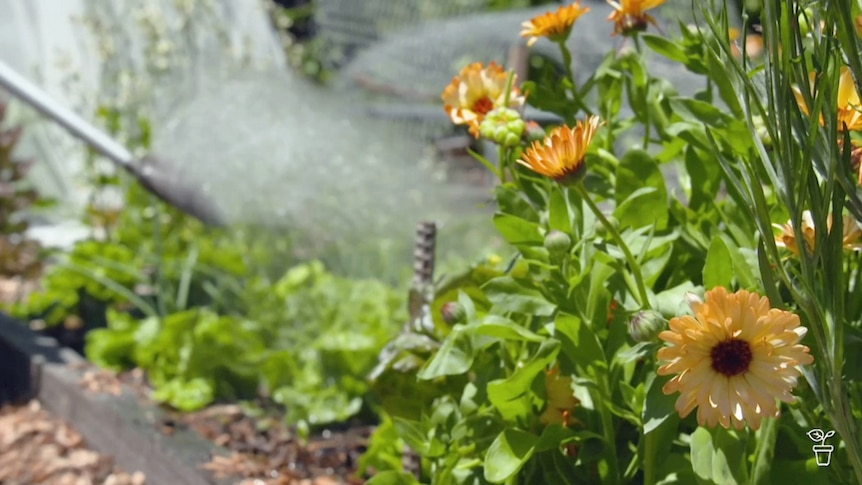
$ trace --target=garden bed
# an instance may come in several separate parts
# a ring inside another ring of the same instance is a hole
[[[116,485],[144,485],[146,477],[142,472],[126,473],[115,466],[112,458],[89,449],[85,446],[82,436],[67,423],[54,417],[43,408],[40,402],[34,400],[25,405],[3,407],[0,411],[0,483],[11,485],[24,484],[81,484],[102,483]]]
[[[149,484],[225,484],[229,483],[280,484],[351,484],[364,482],[353,476],[372,429],[368,427],[355,427],[336,432],[326,431],[306,443],[276,417],[250,416],[240,405],[219,405],[194,413],[178,413],[164,410],[149,399],[150,391],[140,370],[116,374],[95,368],[75,352],[58,346],[54,339],[42,336],[4,315],[0,315],[0,403],[18,403],[37,398],[38,404],[11,409],[11,415],[41,413],[39,419],[49,423],[46,411],[75,428],[57,426],[55,432],[66,429],[74,436],[80,432],[81,441],[109,458],[87,451],[87,462],[103,481],[112,459],[122,469],[140,472]],[[28,443],[51,455],[55,440],[49,436]],[[0,450],[0,456],[11,456]]]

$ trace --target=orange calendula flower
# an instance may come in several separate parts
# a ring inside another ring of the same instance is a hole
[[[580,402],[574,395],[572,387],[573,379],[567,376],[561,376],[558,366],[546,371],[545,378],[547,405],[546,409],[540,417],[540,421],[545,425],[554,424],[560,424],[567,426],[577,421],[572,416],[572,412]]]
[[[645,13],[646,10],[652,9],[664,4],[666,0],[622,0],[618,1],[608,0],[608,3],[615,9],[607,19],[614,22],[614,35],[622,34],[626,35],[633,32],[639,32],[645,30],[648,24],[656,25],[655,19],[651,16]]]
[[[568,185],[578,182],[583,177],[585,169],[585,158],[587,150],[597,130],[601,124],[600,119],[596,116],[591,116],[587,120],[580,122],[573,128],[561,126],[555,128],[541,141],[534,142],[523,154],[517,162],[529,168],[538,173],[554,179],[560,183]]]
[[[474,63],[467,66],[460,72],[444,90],[441,97],[444,103],[444,108],[454,123],[468,125],[471,134],[479,138],[479,126],[489,112],[498,107],[506,107],[514,109],[519,109],[524,105],[525,99],[513,80],[508,106],[504,106],[508,79],[508,73],[499,65],[493,62],[486,66],[481,63]]]
[[[849,131],[862,130],[862,105],[859,94],[856,89],[853,77],[849,68],[843,65],[840,70],[840,76],[837,97],[838,125],[838,129],[842,131],[846,128]],[[810,114],[809,109],[805,100],[799,87],[793,87],[794,94],[801,110],[806,114]],[[816,73],[810,73],[810,83],[813,89],[816,78]],[[820,123],[824,124],[825,120],[821,117]]]
[[[858,250],[862,249],[862,228],[854,217],[849,215],[844,215],[842,223],[843,228],[842,235],[842,243],[844,248],[850,250]],[[792,221],[788,221],[785,225],[776,225],[774,226],[782,232],[775,238],[777,246],[786,248],[798,256],[800,253],[800,248],[796,238]],[[813,252],[815,248],[816,232],[814,221],[810,211],[804,211],[802,215],[801,228],[802,235],[808,252]],[[830,214],[827,219],[827,231],[831,232],[832,226],[832,215]]]
[[[662,388],[665,394],[680,393],[675,406],[681,417],[687,417],[696,407],[698,425],[713,427],[720,423],[724,428],[742,429],[747,424],[756,431],[765,417],[777,417],[781,412],[775,400],[791,403],[796,399],[791,393],[800,374],[798,366],[813,363],[808,347],[798,344],[807,331],[795,314],[771,307],[768,298],[743,290],[731,293],[721,286],[706,292],[705,302],[692,302],[693,314],[671,319],[668,330],[660,333],[658,337],[670,345],[658,350],[658,357],[665,364],[656,371],[660,375],[676,375]]]
[[[520,34],[523,37],[530,37],[527,43],[528,47],[534,45],[540,37],[546,37],[554,41],[565,41],[570,33],[573,26],[579,17],[590,10],[588,7],[582,7],[580,1],[567,6],[562,6],[555,12],[548,12],[542,15],[534,17],[529,21],[522,23],[523,29]]]
[[[764,48],[762,35],[757,33],[748,33],[745,38],[746,55],[750,58],[757,58],[761,56]],[[741,57],[743,53],[738,44],[738,40],[743,36],[739,29],[735,28],[730,28],[728,33],[731,44],[731,49],[733,56],[738,58]]]

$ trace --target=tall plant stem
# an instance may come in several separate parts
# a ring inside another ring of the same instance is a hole
[[[570,89],[575,107],[579,110],[582,110],[587,116],[592,115],[592,113],[585,104],[577,86],[572,68],[572,56],[564,41],[559,41],[558,44],[562,53],[565,72],[567,78],[571,84]],[[566,120],[570,122],[574,120]]]
[[[644,485],[653,485],[657,482],[656,469],[657,434],[653,429],[653,432],[644,434],[644,461],[643,465],[644,479]]]
[[[638,297],[639,303],[642,309],[649,309],[651,306],[649,300],[648,293],[644,281],[640,265],[634,257],[621,235],[617,230],[604,215],[592,199],[581,182],[574,187],[577,192],[587,204],[617,244],[622,251],[629,266],[637,288]]]

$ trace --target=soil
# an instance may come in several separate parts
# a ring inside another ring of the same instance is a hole
[[[326,431],[306,442],[275,417],[251,417],[237,404],[212,406],[200,412],[176,414],[163,422],[163,431],[169,433],[177,427],[187,427],[230,451],[230,456],[214,456],[211,461],[202,466],[218,477],[241,477],[243,485],[356,485],[364,483],[364,479],[356,476],[359,458],[365,450],[373,428],[365,426],[352,428],[338,432]]]

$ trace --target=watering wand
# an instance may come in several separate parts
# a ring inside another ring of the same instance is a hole
[[[54,101],[41,89],[17,73],[0,60],[0,86],[8,90],[11,94],[62,126],[72,134],[86,143],[129,173],[150,192],[165,202],[209,225],[224,225],[224,220],[213,200],[202,192],[200,187],[193,187],[182,180],[162,159],[149,155],[137,161],[129,150],[77,115]]]

